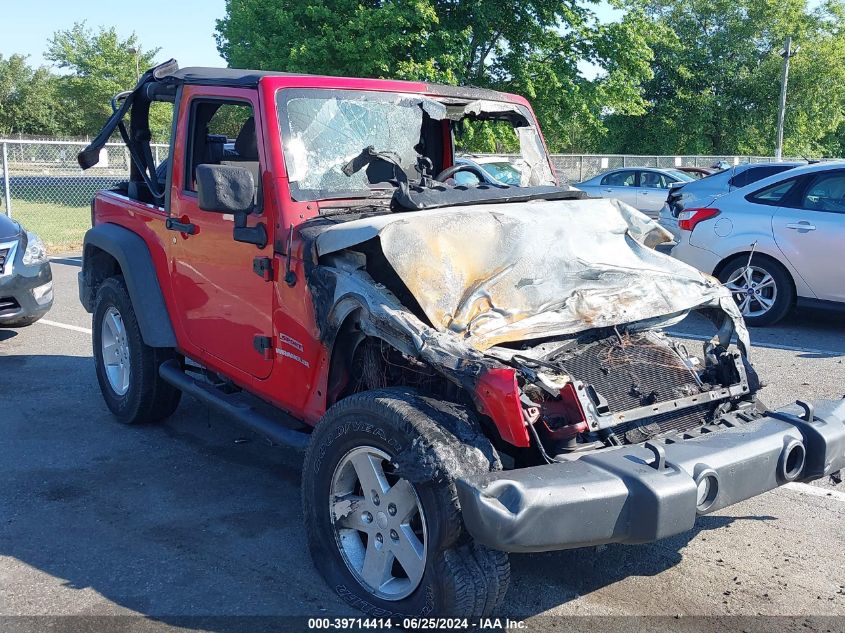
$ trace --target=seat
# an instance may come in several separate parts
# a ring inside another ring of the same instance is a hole
[[[261,174],[254,117],[249,117],[242,126],[234,143],[235,155],[226,157],[220,164],[242,167],[252,172],[255,187],[255,204],[260,207],[261,199]]]
[[[655,174],[646,172],[641,175],[641,187],[652,188],[661,188],[660,178]]]

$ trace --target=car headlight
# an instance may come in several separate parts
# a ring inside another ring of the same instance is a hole
[[[46,248],[42,240],[35,233],[27,232],[27,246],[22,258],[23,265],[33,265],[46,262],[48,258]]]

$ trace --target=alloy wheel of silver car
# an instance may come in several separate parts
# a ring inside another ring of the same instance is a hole
[[[775,304],[778,294],[777,283],[771,274],[763,268],[754,265],[739,267],[731,273],[725,285],[732,293],[744,317],[758,317],[767,313]]]
[[[130,351],[126,328],[121,314],[114,306],[110,306],[103,315],[101,340],[101,351],[105,373],[111,388],[117,395],[122,396],[129,390],[131,369],[130,364]]]
[[[384,452],[371,446],[360,446],[349,451],[339,462],[332,477],[330,497],[330,513],[336,542],[345,563],[354,577],[367,591],[384,600],[395,601],[407,597],[419,586],[425,571],[427,556],[427,538],[425,517],[421,503],[412,484],[405,479],[396,478],[385,472],[385,463],[389,463],[390,457]]]

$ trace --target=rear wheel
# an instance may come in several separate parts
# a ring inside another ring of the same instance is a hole
[[[782,319],[790,310],[794,301],[795,293],[789,274],[782,265],[767,257],[761,256],[753,257],[749,267],[747,255],[734,258],[727,262],[719,275],[719,279],[732,293],[746,322],[752,326],[762,326],[771,325]]]
[[[405,389],[387,389],[352,395],[332,407],[314,431],[303,468],[303,505],[310,551],[316,567],[335,591],[352,605],[368,614],[406,616],[445,615],[476,617],[489,615],[501,606],[509,582],[508,555],[476,545],[463,528],[454,480],[458,476],[480,473],[501,467],[494,449],[462,408],[428,399]]]
[[[182,393],[161,379],[157,370],[162,363],[177,356],[174,350],[167,348],[153,348],[144,343],[132,304],[122,276],[106,279],[98,288],[93,315],[93,351],[98,381],[106,404],[119,421],[128,424],[154,422],[170,416],[178,406]]]

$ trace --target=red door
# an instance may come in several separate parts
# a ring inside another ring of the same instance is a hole
[[[233,241],[233,216],[203,211],[198,208],[193,174],[198,164],[239,164],[252,170],[260,182],[267,161],[261,131],[261,115],[256,92],[251,90],[203,88],[199,95],[196,88],[186,87],[180,107],[178,129],[181,134],[174,157],[171,216],[196,227],[194,235],[173,232],[171,242],[171,266],[175,300],[184,321],[185,331],[190,342],[212,366],[228,365],[236,376],[239,369],[258,378],[267,378],[274,364],[256,349],[256,337],[272,337],[273,285],[252,271],[254,259],[261,257],[272,258],[272,200],[260,200],[260,213],[249,215],[248,226],[264,222],[269,236],[268,245],[260,250],[256,245]]]

